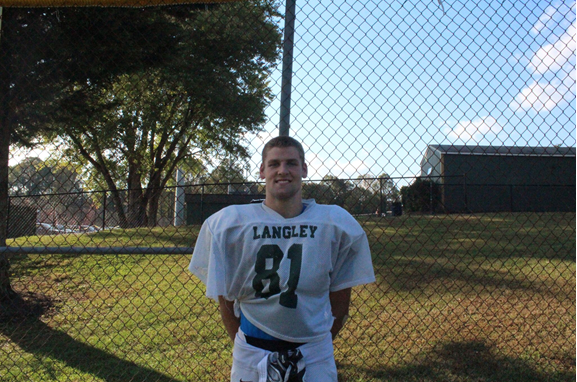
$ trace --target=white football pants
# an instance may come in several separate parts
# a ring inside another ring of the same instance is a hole
[[[304,382],[337,382],[337,373],[333,350],[332,338],[329,332],[323,340],[312,343],[308,343],[299,347],[303,355],[306,366],[306,372],[304,378]],[[259,382],[266,381],[266,376],[259,376],[257,365],[271,352],[255,347],[247,343],[243,333],[239,330],[235,339],[233,353],[233,363],[231,373],[231,382]]]

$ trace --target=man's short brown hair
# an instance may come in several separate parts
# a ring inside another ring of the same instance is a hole
[[[278,136],[268,141],[265,145],[262,151],[262,158],[263,164],[267,154],[269,150],[275,147],[282,147],[280,148],[289,147],[295,147],[297,150],[302,163],[305,163],[305,156],[303,147],[301,143],[295,139],[291,137],[287,136]]]

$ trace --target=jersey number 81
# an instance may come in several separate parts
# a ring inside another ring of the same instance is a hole
[[[287,284],[288,288],[286,291],[281,293],[280,284],[280,278],[278,274],[279,267],[284,254],[279,246],[275,244],[265,244],[259,249],[254,269],[256,273],[252,283],[257,298],[261,297],[266,299],[280,293],[279,302],[282,306],[293,309],[297,308],[298,297],[295,292],[299,281],[300,273],[302,262],[302,244],[294,244],[289,248],[287,257],[290,261],[290,267],[289,276]],[[268,270],[266,266],[267,259],[272,259],[272,267]],[[269,285],[268,292],[263,292],[265,288],[264,280],[269,280]]]

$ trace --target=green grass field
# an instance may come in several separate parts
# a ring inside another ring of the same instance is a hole
[[[395,218],[364,217],[359,220],[367,231],[373,254],[377,283],[355,289],[350,320],[335,344],[340,381],[471,381],[575,381],[575,214],[485,214],[481,215],[404,216]],[[229,370],[231,346],[221,325],[215,303],[205,298],[203,286],[186,269],[190,256],[172,255],[20,255],[11,257],[13,286],[27,301],[25,315],[0,315],[0,381],[226,381]],[[183,228],[118,230],[96,233],[20,238],[8,245],[139,246],[193,246],[198,227]]]

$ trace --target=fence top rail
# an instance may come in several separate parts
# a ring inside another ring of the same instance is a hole
[[[194,247],[26,247],[6,246],[4,247],[0,247],[0,254],[86,254],[100,254],[102,255],[115,254],[192,254]]]

